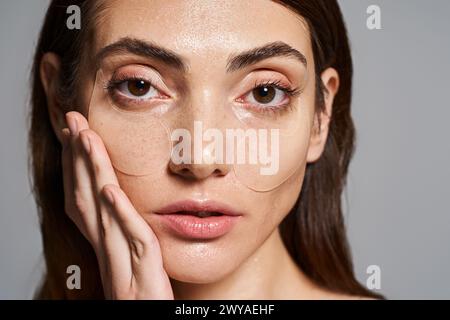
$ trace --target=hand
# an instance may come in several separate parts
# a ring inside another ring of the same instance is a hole
[[[68,127],[62,130],[63,150],[62,155],[65,201],[65,211],[92,245],[95,251],[99,266],[106,299],[173,299],[173,293],[168,276],[163,267],[162,257],[158,240],[151,228],[135,209],[128,198],[119,186],[118,181],[105,147],[101,139],[94,131],[89,129],[87,120],[79,112],[69,112],[66,116]]]

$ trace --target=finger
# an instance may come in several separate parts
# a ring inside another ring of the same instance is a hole
[[[117,256],[114,267],[116,266],[121,270],[111,270],[111,265],[106,261],[102,261],[108,269],[106,273],[110,276],[119,277],[127,277],[128,280],[131,275],[130,253],[127,241],[119,223],[115,219],[106,206],[100,195],[103,186],[107,184],[113,184],[118,186],[118,181],[105,147],[100,137],[94,131],[86,129],[79,132],[80,140],[84,149],[85,155],[88,159],[89,166],[96,207],[98,225],[97,230],[103,253],[109,261],[112,256]],[[111,284],[112,279],[109,279],[107,285]],[[125,279],[120,279],[121,284]],[[114,279],[115,284],[118,280]]]
[[[122,257],[127,257],[129,251],[125,243],[122,245],[121,241],[126,240],[122,233],[120,226],[115,220],[114,217],[105,206],[105,202],[101,199],[100,194],[104,185],[109,184],[113,184],[118,185],[118,181],[105,147],[100,137],[92,130],[87,129],[83,129],[79,134],[84,153],[88,163],[90,177],[91,177],[93,191],[96,204],[96,208],[98,223],[98,229],[101,235],[101,240],[104,246],[105,239],[103,238],[108,228],[108,240],[115,243],[110,247],[115,247]]]
[[[102,194],[109,204],[127,239],[130,252],[131,265],[132,269],[132,277],[129,285],[132,287],[137,287],[137,294],[148,299],[173,299],[173,294],[168,277],[163,267],[162,257],[158,239],[148,224],[143,218],[135,209],[123,191],[117,185],[106,185],[103,189]]]
[[[99,207],[96,200],[96,194],[92,178],[90,172],[89,158],[86,154],[83,144],[80,138],[80,132],[89,128],[87,120],[78,112],[70,112],[66,114],[66,118],[71,134],[70,143],[70,147],[72,151],[73,185],[74,192],[73,197],[80,216],[85,226],[87,237],[94,249],[97,257],[98,262],[103,285],[105,291],[110,293],[110,287],[111,279],[109,279],[109,267],[106,262],[104,246],[104,242],[101,235],[102,231],[101,228],[100,217],[97,212]]]
[[[72,155],[70,145],[70,131],[67,127],[62,130],[62,158],[63,180],[64,192],[66,196],[66,199],[69,199],[68,195],[71,195],[73,192],[73,180],[72,176],[73,172],[72,159]]]
[[[74,222],[82,232],[85,227],[84,223],[79,215],[74,211],[73,200],[74,185],[73,187],[73,167],[72,154],[70,144],[70,131],[67,127],[62,130],[62,158],[63,182],[65,205],[65,209],[66,213]]]
[[[96,191],[97,191],[99,195],[104,185],[109,184],[119,185],[116,175],[105,146],[101,138],[92,130],[88,129],[80,131],[80,138],[83,145],[85,151],[90,161],[89,161],[92,174],[94,178],[94,183]]]
[[[72,170],[73,197],[74,205],[77,209],[86,227],[86,231],[89,239],[96,250],[99,250],[98,218],[96,212],[96,204],[93,192],[92,185],[87,159],[79,137],[79,132],[89,128],[87,121],[80,113],[72,111],[66,114],[66,119],[70,132],[70,146],[72,157]]]
[[[102,254],[99,262],[103,265],[102,279],[106,295],[110,298],[116,298],[115,294],[126,288],[128,291],[132,271],[130,261],[130,252],[127,239],[119,224],[116,220],[109,207],[100,196],[100,192],[105,184],[113,184],[118,185],[118,181],[105,147],[100,137],[93,130],[87,129],[79,131],[79,137],[83,150],[84,155],[88,163],[89,174],[92,182],[92,191],[94,195],[98,223],[97,230],[101,244],[102,252],[96,255]]]

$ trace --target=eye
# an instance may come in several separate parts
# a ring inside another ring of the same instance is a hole
[[[285,89],[279,88],[273,85],[264,85],[262,86],[258,86],[245,95],[243,99],[245,103],[256,105],[261,105],[265,107],[275,107],[282,104],[289,102],[289,97]]]
[[[116,90],[120,92],[120,94],[132,99],[139,98],[140,100],[144,100],[154,98],[159,96],[158,90],[148,81],[140,79],[132,79],[123,81],[116,85]]]
[[[267,104],[273,101],[277,93],[275,88],[266,86],[262,87],[259,87],[252,90],[252,95],[253,99],[259,103]]]

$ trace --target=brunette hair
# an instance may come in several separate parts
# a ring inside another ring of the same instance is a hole
[[[352,61],[346,29],[337,0],[276,0],[298,14],[308,23],[315,63],[316,87],[316,112],[324,111],[324,97],[326,91],[320,78],[322,71],[329,67],[335,68],[340,75],[340,87],[334,101],[329,133],[324,151],[319,160],[307,165],[303,186],[295,206],[280,225],[281,234],[286,247],[300,268],[309,278],[322,287],[338,293],[378,298],[382,297],[361,286],[355,278],[341,207],[341,195],[345,185],[348,167],[354,150],[355,131],[350,111],[352,80]],[[59,56],[61,61],[59,78],[58,99],[61,106],[75,105],[77,88],[78,67],[86,44],[92,35],[89,26],[98,11],[97,1],[87,0],[52,0],[47,12],[35,53],[32,74],[31,118],[29,133],[31,167],[33,175],[33,188],[39,212],[44,254],[47,268],[43,282],[35,298],[54,299],[100,299],[104,298],[96,257],[92,247],[65,213],[61,159],[61,146],[52,128],[47,105],[47,99],[40,77],[40,64],[44,53],[53,52]],[[83,273],[81,286],[83,290],[69,290],[66,285],[66,267],[74,264],[89,272]],[[70,30],[66,27],[67,9],[71,4],[80,6],[83,25],[81,29]]]

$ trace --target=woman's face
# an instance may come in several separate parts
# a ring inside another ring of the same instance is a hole
[[[221,114],[217,108],[224,106],[223,101],[250,96],[255,83],[277,82],[293,88],[304,83],[306,71],[308,79],[314,79],[314,63],[308,30],[303,20],[292,11],[271,1],[238,1],[214,2],[207,0],[177,1],[157,0],[132,0],[126,1],[108,1],[95,26],[95,34],[92,48],[94,56],[104,48],[125,38],[154,44],[177,55],[186,66],[185,70],[164,60],[123,49],[102,56],[101,65],[107,65],[111,74],[121,74],[123,78],[129,77],[158,78],[159,86],[169,93],[165,98],[186,101],[188,107],[183,109],[182,118],[192,121],[200,118],[215,123],[213,119]],[[282,91],[278,90],[279,99],[290,99],[293,106],[302,107],[301,117],[296,120],[301,133],[290,139],[296,154],[291,156],[300,159],[300,165],[291,177],[269,192],[258,192],[249,188],[236,178],[232,166],[220,164],[186,164],[180,167],[169,160],[164,167],[152,167],[147,175],[138,177],[117,172],[121,186],[137,209],[153,229],[160,242],[165,268],[170,277],[183,282],[205,283],[219,280],[234,270],[262,246],[294,205],[300,192],[309,151],[314,111],[314,81],[309,80],[299,97],[284,96]],[[180,234],[169,227],[158,214],[163,208],[181,201],[189,201],[197,205],[207,204],[213,207],[218,203],[240,214],[233,227],[217,237],[204,238]],[[275,42],[286,44],[304,55],[308,65],[307,69],[299,59],[291,54],[276,54],[257,61],[250,61],[233,71],[227,70],[229,57]],[[87,80],[83,90],[84,105],[88,107],[93,85]],[[86,68],[84,75],[86,79],[92,79],[94,70]],[[125,85],[129,96],[131,87]],[[162,151],[154,149],[152,153],[157,154]],[[109,130],[106,123],[103,130]],[[90,113],[85,107],[84,114]]]

